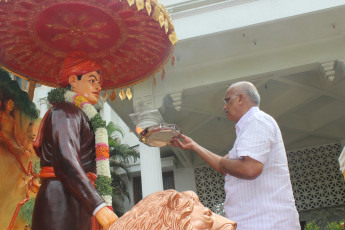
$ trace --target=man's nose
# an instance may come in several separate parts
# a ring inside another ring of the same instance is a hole
[[[98,82],[95,86],[95,89],[99,91],[101,90],[101,86]]]

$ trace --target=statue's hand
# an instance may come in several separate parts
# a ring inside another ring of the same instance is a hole
[[[103,207],[97,212],[95,216],[97,220],[102,226],[104,230],[108,230],[109,228],[118,218],[116,214],[108,208],[107,207]]]

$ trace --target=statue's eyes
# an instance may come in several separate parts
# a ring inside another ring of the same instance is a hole
[[[89,77],[89,81],[91,84],[98,83],[99,83],[100,86],[100,82],[97,81],[97,77],[94,75],[90,75]]]

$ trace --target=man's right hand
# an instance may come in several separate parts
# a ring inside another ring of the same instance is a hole
[[[225,173],[221,167],[220,169],[220,163],[221,157],[213,153],[201,146],[190,138],[186,136],[181,134],[179,137],[175,137],[171,140],[170,145],[176,147],[178,147],[185,150],[191,150],[195,152],[207,163],[213,168],[218,171],[224,174]]]
[[[170,145],[176,147],[180,147],[182,149],[187,150],[194,150],[196,143],[190,138],[182,134],[178,137],[174,137],[170,143]]]

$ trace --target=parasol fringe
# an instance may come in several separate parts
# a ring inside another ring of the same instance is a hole
[[[30,100],[32,101],[33,100],[36,84],[36,82],[31,80],[32,81],[28,81],[28,85],[27,92]]]
[[[154,20],[159,22],[161,29],[164,25],[164,29],[167,34],[170,29],[171,32],[169,36],[169,39],[172,45],[175,45],[178,40],[177,37],[176,33],[174,30],[174,28],[171,17],[170,17],[169,13],[163,5],[162,5],[156,0],[147,0],[145,4],[148,15],[150,15],[152,10],[151,6],[151,2],[154,8],[153,12],[152,17]]]
[[[177,36],[175,31],[174,31],[169,35],[169,39],[173,46],[174,45],[176,45],[174,44],[178,41]]]
[[[168,22],[168,20],[164,20],[164,25],[165,33],[167,34],[169,29]]]
[[[155,75],[153,75],[153,85],[156,86],[157,85],[157,81]]]
[[[120,96],[121,101],[125,99],[126,97],[126,95],[123,89],[121,89],[119,93],[119,98]]]
[[[130,7],[133,5],[135,0],[127,0],[128,3]]]
[[[117,96],[114,90],[113,90],[110,95],[109,98],[112,102],[113,101],[115,100]]]
[[[172,66],[175,66],[176,57],[173,55],[172,54],[171,62]]]
[[[164,16],[162,12],[160,12],[159,15],[158,19],[161,29],[163,27],[165,20],[164,21]]]
[[[127,88],[126,93],[127,99],[130,101],[131,100],[133,96],[131,91],[130,88]]]
[[[136,0],[136,5],[138,12],[143,9],[144,9],[145,3],[144,5],[144,0]]]
[[[150,17],[150,15],[152,11],[151,3],[150,0],[146,0],[145,6],[148,14]]]
[[[160,5],[156,4],[154,7],[154,10],[152,16],[155,21],[158,21],[159,20],[160,12],[161,14]]]
[[[164,80],[166,73],[165,68],[163,68],[161,74],[161,79]]]

